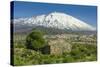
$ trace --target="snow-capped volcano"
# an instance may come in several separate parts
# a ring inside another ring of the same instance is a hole
[[[58,12],[55,12],[51,13],[47,15],[43,15],[35,16],[28,18],[24,18],[14,19],[13,23],[14,22],[15,29],[19,28],[18,27],[20,28],[23,27],[21,28],[25,27],[23,28],[28,27],[32,27],[41,26],[49,28],[53,28],[66,30],[79,31],[92,31],[96,30],[94,27],[76,18],[70,15],[63,13]]]

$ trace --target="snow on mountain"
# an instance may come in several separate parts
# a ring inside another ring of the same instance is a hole
[[[15,28],[21,26],[28,26],[32,27],[37,26],[41,26],[49,28],[64,29],[65,30],[80,31],[92,31],[96,30],[94,27],[76,18],[67,14],[58,12],[55,12],[51,13],[47,15],[34,16],[29,18],[24,18],[14,19],[14,22]]]

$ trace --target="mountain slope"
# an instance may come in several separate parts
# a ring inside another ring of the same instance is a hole
[[[35,28],[41,26],[39,27],[52,28],[63,30],[67,30],[66,31],[68,30],[73,31],[92,31],[96,30],[94,27],[76,18],[67,14],[58,12],[55,12],[51,13],[47,15],[34,16],[29,18],[23,18],[15,19],[13,20],[15,29],[15,32],[17,30],[31,28]]]

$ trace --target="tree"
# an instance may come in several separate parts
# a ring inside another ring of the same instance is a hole
[[[44,38],[43,37],[43,32],[42,32],[38,30],[33,30],[26,38],[26,46],[28,49],[32,49],[40,51],[38,50],[41,48],[43,48],[46,44],[44,43],[46,43]]]

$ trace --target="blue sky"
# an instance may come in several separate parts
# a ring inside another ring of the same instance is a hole
[[[52,12],[56,12],[54,11],[58,12],[62,12],[73,16],[91,25],[95,27],[97,26],[97,7],[95,6],[88,6],[78,5],[64,4],[56,4],[42,3],[30,2],[16,1],[14,3],[14,11],[13,9],[14,13],[14,18],[27,17],[35,16],[44,14],[48,14]]]

